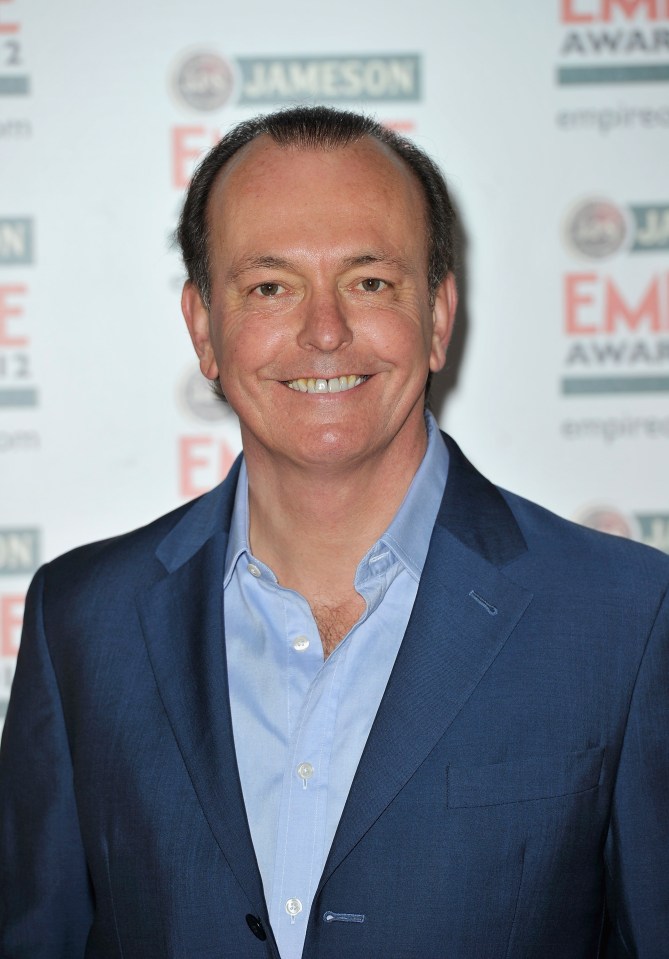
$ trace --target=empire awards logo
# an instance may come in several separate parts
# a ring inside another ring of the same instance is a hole
[[[563,275],[563,333],[567,347],[560,392],[572,397],[669,392],[669,274],[666,270],[666,254],[669,249],[669,202],[619,204],[603,197],[589,197],[576,204],[568,211],[563,228],[563,240],[570,254],[588,262],[573,266]],[[629,255],[626,263],[619,258]]]
[[[560,62],[557,71],[557,84],[562,85],[669,83],[669,64],[666,59],[669,4],[666,0],[560,0],[560,22],[563,28],[559,52]]]

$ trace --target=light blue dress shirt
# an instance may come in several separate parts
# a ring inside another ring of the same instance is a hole
[[[248,481],[244,464],[241,469],[232,520],[224,577],[225,627],[231,709],[237,760],[247,814],[272,926],[282,959],[300,959],[313,898],[357,767],[398,652],[411,612],[448,473],[448,454],[433,417],[427,413],[428,446],[424,457],[393,522],[360,562],[353,583],[367,605],[361,618],[325,661],[318,630],[307,601],[300,593],[281,587],[271,569],[251,554],[248,543]]]

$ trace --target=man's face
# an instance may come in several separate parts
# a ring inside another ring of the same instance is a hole
[[[182,305],[204,375],[213,380],[219,375],[224,393],[240,419],[246,457],[278,459],[308,467],[349,468],[379,455],[412,457],[424,443],[423,404],[426,375],[443,367],[455,306],[455,289],[451,276],[440,286],[432,306],[427,289],[427,251],[424,202],[419,185],[399,158],[372,139],[332,151],[280,147],[263,135],[241,150],[219,176],[209,200],[211,283],[211,304],[208,312],[192,284],[186,284]]]

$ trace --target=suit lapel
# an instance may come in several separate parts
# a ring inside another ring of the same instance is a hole
[[[499,567],[527,549],[516,522],[500,493],[469,465],[453,442],[449,440],[450,463],[447,488],[435,527],[412,614],[398,656],[349,793],[348,799],[321,879],[321,886],[384,810],[445,733],[495,659],[531,600],[531,594],[505,577]]]
[[[236,469],[223,486],[194,505],[193,509],[162,543],[157,553],[169,573],[138,598],[141,623],[159,692],[182,756],[211,831],[236,878],[260,914],[265,914],[262,885],[250,834],[236,762],[228,690],[223,621],[222,587],[229,523],[237,477]]]
[[[349,794],[321,881],[321,886],[397,794],[447,730],[493,662],[530,601],[532,595],[506,578],[500,569],[527,548],[513,516],[499,492],[470,465],[449,438],[449,478],[408,627]],[[262,885],[247,821],[235,755],[229,700],[223,624],[222,587],[227,538],[238,471],[236,467],[224,485],[198,502],[160,546],[157,555],[169,573],[138,599],[141,621],[159,691],[186,766],[215,839],[243,889],[267,922]]]

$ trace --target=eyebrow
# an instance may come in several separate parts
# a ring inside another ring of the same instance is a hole
[[[281,257],[270,255],[250,255],[242,259],[231,271],[229,275],[232,281],[236,281],[247,272],[257,269],[275,269],[300,272],[293,261]],[[344,259],[340,265],[344,270],[366,265],[383,264],[395,267],[408,274],[415,275],[416,271],[404,258],[391,255],[384,251],[370,250]]]
[[[358,266],[371,265],[379,263],[395,267],[406,273],[415,274],[415,269],[409,265],[409,262],[403,258],[391,255],[383,251],[370,251],[345,259],[342,264],[346,268],[353,268]]]
[[[231,271],[229,276],[232,281],[239,279],[243,274],[252,270],[264,268],[273,269],[294,270],[294,266],[290,261],[283,258],[269,255],[251,255],[242,259]]]

